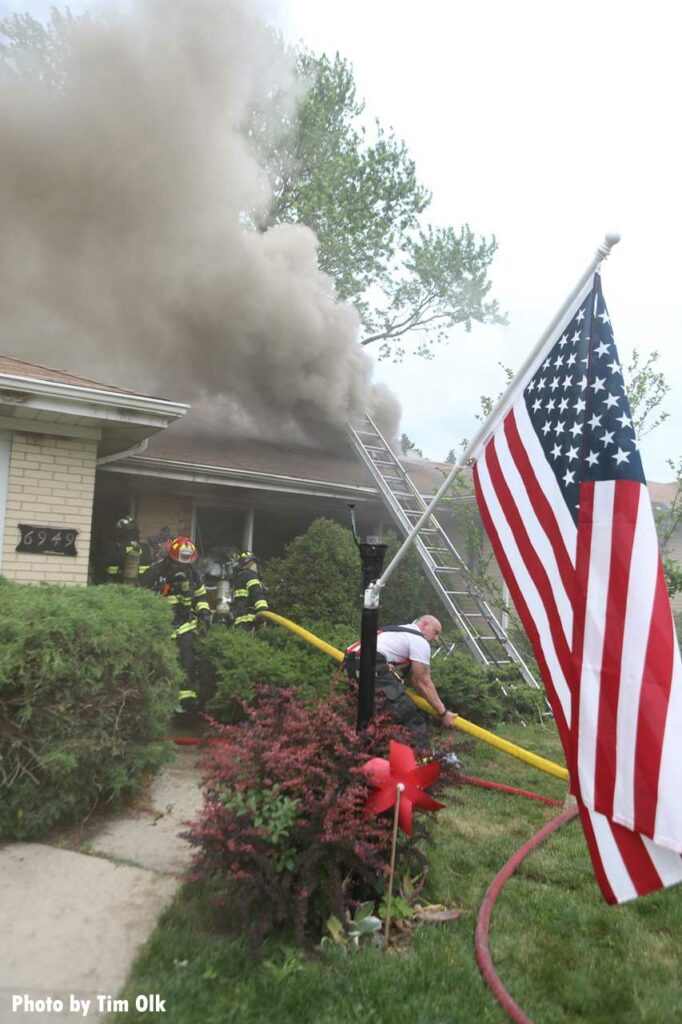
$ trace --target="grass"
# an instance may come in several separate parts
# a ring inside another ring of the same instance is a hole
[[[195,885],[186,885],[141,953],[121,997],[130,999],[130,1012],[110,1018],[118,1024],[146,1024],[150,1017],[133,1010],[136,993],[157,992],[166,1002],[165,1024],[410,1024],[501,1024],[508,1019],[480,977],[473,951],[474,923],[484,892],[497,871],[524,841],[559,811],[516,797],[468,786],[454,786],[442,796],[448,807],[434,816],[428,898],[463,910],[458,921],[420,927],[410,948],[388,955],[368,949],[349,956],[334,948],[312,958],[281,939],[268,941],[256,957],[249,955],[241,943],[214,934],[208,895]],[[492,916],[491,947],[495,968],[514,999],[537,1024],[666,1024],[679,1019],[682,1005],[679,946],[682,931],[682,886],[613,909],[606,906],[596,886],[578,820],[564,827],[528,858],[503,889]],[[563,799],[565,784],[468,737],[457,744],[467,772]],[[504,726],[501,735],[550,759],[563,761],[554,726]]]

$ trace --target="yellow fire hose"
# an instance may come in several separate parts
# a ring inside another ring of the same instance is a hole
[[[467,720],[458,715],[453,723],[455,727],[497,748],[510,755],[528,763],[545,772],[566,781],[569,776],[566,768],[499,737]],[[344,653],[288,619],[271,611],[258,612],[259,616],[276,622],[324,652],[339,663],[344,659]],[[408,688],[407,693],[420,709],[434,716],[436,712],[426,700]]]
[[[344,653],[293,622],[271,611],[263,611],[257,613],[259,617],[266,618],[283,626],[292,632],[300,636],[312,645],[323,651],[336,661],[341,662],[344,657]]]

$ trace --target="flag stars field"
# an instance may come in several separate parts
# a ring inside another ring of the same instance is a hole
[[[644,480],[622,381],[622,368],[617,358],[610,321],[603,298],[599,293],[597,308],[588,317],[588,305],[583,305],[547,355],[525,388],[526,403],[531,421],[541,440],[546,456],[565,495],[573,518],[577,519],[578,490],[582,480],[604,480],[611,471],[619,478]],[[584,365],[585,371],[580,377],[567,371],[564,376],[545,374],[548,369],[567,369],[577,364]],[[575,421],[566,421],[565,414],[570,409],[575,412]],[[600,460],[600,452],[616,452],[607,460]],[[543,401],[540,396],[550,391],[550,397]],[[570,341],[570,352],[562,352]],[[564,437],[568,443],[561,446]]]

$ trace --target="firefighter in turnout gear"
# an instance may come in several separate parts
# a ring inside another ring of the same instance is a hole
[[[151,566],[141,579],[142,585],[152,588],[162,594],[174,611],[173,631],[171,635],[177,644],[179,658],[187,679],[186,686],[178,695],[177,713],[193,712],[199,708],[195,684],[194,644],[198,623],[208,629],[211,619],[210,609],[205,587],[198,572],[194,567],[197,557],[196,547],[190,537],[180,536],[167,542],[167,554],[162,560]]]
[[[430,741],[425,717],[406,693],[406,679],[431,706],[440,725],[452,726],[457,715],[447,710],[437,691],[430,674],[431,645],[437,641],[442,631],[441,623],[432,615],[422,615],[412,623],[385,626],[378,632],[376,662],[376,691],[389,715],[411,733],[413,744],[417,750],[428,753]],[[343,666],[351,682],[357,682],[360,658],[360,643],[357,642],[346,649]],[[455,755],[451,755],[448,763],[456,768],[460,763]]]
[[[150,544],[139,541],[139,532],[133,517],[128,515],[118,519],[115,525],[115,536],[106,547],[104,561],[104,577],[107,582],[128,583],[137,583],[142,575],[149,569],[152,561]]]
[[[256,557],[253,551],[244,551],[238,555],[234,588],[234,625],[252,632],[256,624],[256,613],[268,610],[268,603],[266,597],[266,590],[258,576]]]

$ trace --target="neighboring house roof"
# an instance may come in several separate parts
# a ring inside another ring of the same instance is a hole
[[[668,508],[671,505],[677,492],[677,482],[666,483],[654,482],[648,482],[648,489],[652,504]]]

